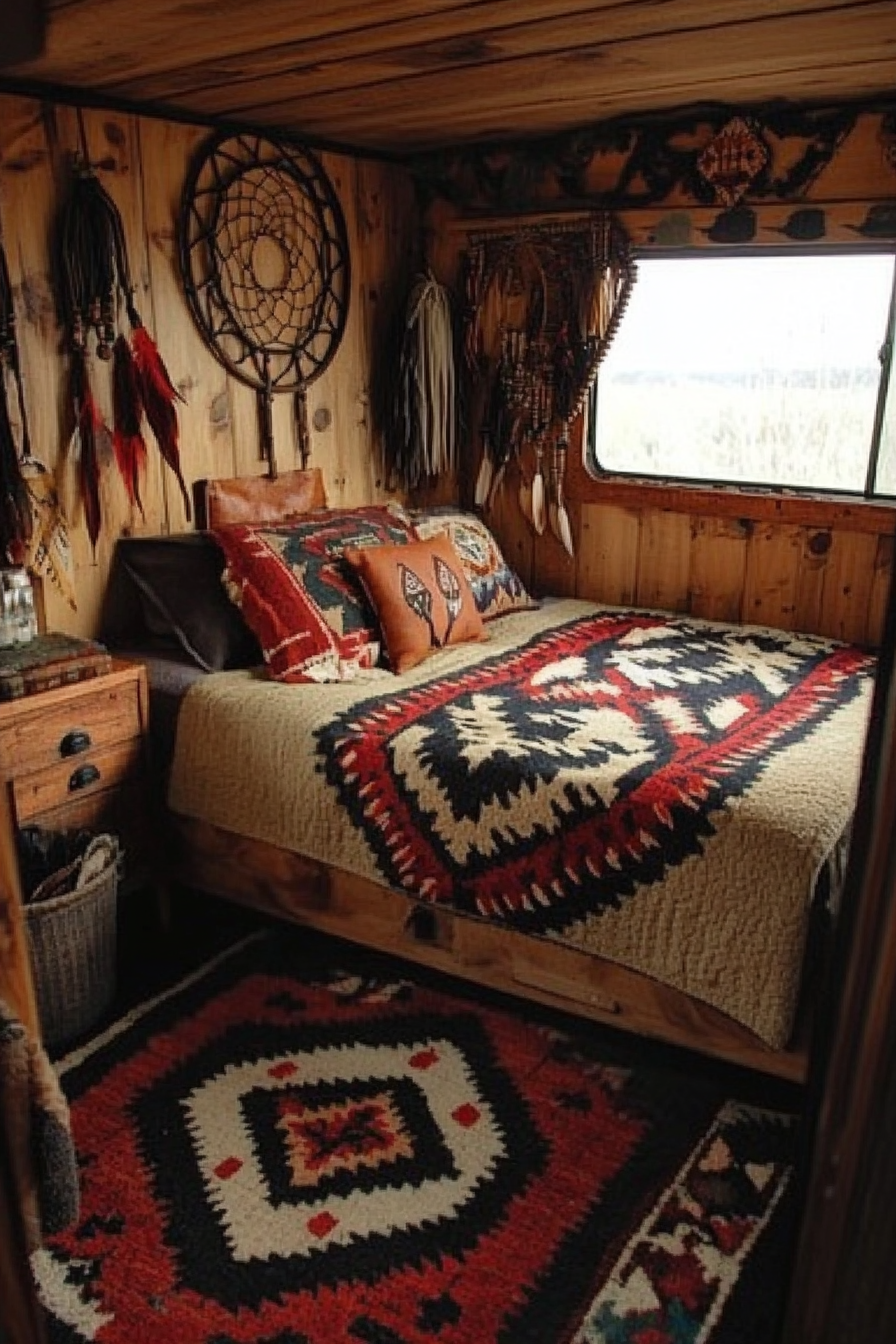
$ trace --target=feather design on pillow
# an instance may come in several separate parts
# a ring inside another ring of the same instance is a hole
[[[460,582],[455,571],[436,554],[433,558],[433,567],[438,587],[444,598],[448,615],[448,623],[444,639],[446,645],[450,640],[450,635],[462,606],[462,595]]]
[[[440,643],[435,630],[432,618],[432,594],[419,576],[405,564],[399,562],[400,587],[404,601],[413,614],[426,623],[430,632],[430,642],[433,647],[438,647]]]

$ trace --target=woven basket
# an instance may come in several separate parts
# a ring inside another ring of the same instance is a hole
[[[29,937],[34,982],[44,1043],[50,1048],[61,1046],[92,1027],[110,1004],[116,991],[117,929],[117,897],[120,857],[116,841],[112,861],[96,876],[82,886],[58,896],[49,896],[25,906],[26,924]]]

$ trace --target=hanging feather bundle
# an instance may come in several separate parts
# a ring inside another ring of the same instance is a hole
[[[386,442],[387,468],[393,483],[411,491],[454,470],[457,456],[458,414],[455,369],[453,320],[449,291],[429,271],[417,278],[411,290],[406,307],[405,322],[398,358],[398,370]]]
[[[22,444],[21,457],[28,456],[29,448],[23,393],[15,332],[15,320],[10,279],[4,251],[0,246],[0,551],[11,561],[19,563],[31,536],[32,516],[27,487],[22,475],[19,449],[16,440],[10,403],[10,383],[14,385],[19,407]]]
[[[98,444],[109,434],[90,388],[88,358],[89,335],[94,332],[96,357],[113,362],[113,429],[111,434],[114,456],[130,501],[142,510],[140,479],[147,453],[141,425],[145,417],[164,461],[174,473],[182,493],[187,519],[191,516],[189,496],[181,472],[175,401],[183,399],[174,387],[155,344],[145,328],[135,305],[122,221],[118,209],[91,168],[79,161],[75,166],[69,196],[62,215],[59,242],[63,310],[70,343],[69,392],[75,427],[74,441],[79,448],[79,479],[88,533],[94,549],[101,529]],[[130,329],[129,342],[118,328],[120,308],[124,308]]]

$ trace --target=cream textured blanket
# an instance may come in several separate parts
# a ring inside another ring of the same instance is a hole
[[[796,1007],[811,898],[818,874],[849,825],[857,789],[874,663],[860,652],[822,640],[646,613],[617,612],[570,599],[494,621],[488,642],[449,649],[400,678],[379,670],[347,684],[288,686],[247,671],[209,675],[190,689],[181,708],[168,800],[173,810],[374,879],[399,891],[608,957],[720,1008],[775,1049],[786,1045]]]

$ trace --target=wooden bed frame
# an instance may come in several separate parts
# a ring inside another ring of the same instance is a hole
[[[515,996],[798,1083],[806,1081],[810,1014],[801,1007],[791,1048],[776,1052],[724,1013],[650,977],[603,958],[418,901],[375,882],[272,845],[168,812],[172,879],[264,912]],[[198,525],[281,519],[327,503],[320,468],[281,473],[279,477],[230,478],[196,483]]]
[[[168,813],[172,880],[272,915],[528,1000],[797,1083],[806,1081],[809,1013],[801,1006],[792,1048],[776,1052],[724,1013],[652,978],[602,958],[414,900],[377,883],[264,842],[238,835],[202,821]]]

